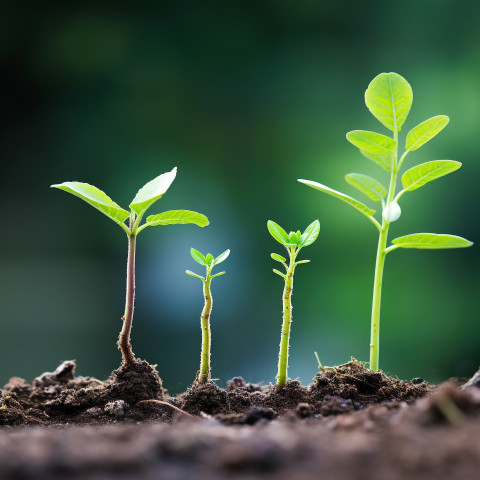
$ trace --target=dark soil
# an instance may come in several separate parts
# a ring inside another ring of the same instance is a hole
[[[74,377],[75,362],[65,362],[54,372],[41,375],[30,385],[18,378],[11,379],[0,394],[0,479],[41,479],[167,479],[286,479],[293,480],[326,479],[345,480],[448,479],[477,480],[480,470],[480,392],[478,376],[463,386],[453,382],[433,388],[421,379],[405,382],[378,372],[371,372],[355,361],[318,373],[309,388],[291,380],[282,388],[249,384],[239,377],[232,379],[223,390],[212,382],[192,387],[175,398],[169,397],[154,369],[147,362],[137,361],[134,365],[121,367],[106,381],[85,377]],[[165,401],[194,416],[179,413],[169,406],[137,402],[152,399]]]

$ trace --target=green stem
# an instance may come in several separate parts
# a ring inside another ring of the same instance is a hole
[[[292,312],[291,299],[293,288],[293,278],[295,266],[295,253],[289,249],[290,263],[287,270],[284,290],[283,293],[283,320],[281,336],[279,358],[277,380],[277,386],[282,386],[286,384],[288,367],[289,341],[292,319]]]
[[[202,384],[208,382],[211,378],[210,372],[211,340],[210,317],[212,309],[212,297],[210,285],[211,285],[211,279],[210,272],[207,271],[206,279],[203,283],[203,290],[205,302],[201,317],[202,343],[200,370],[197,381]]]
[[[131,346],[130,337],[133,319],[135,292],[135,261],[136,239],[136,235],[132,233],[128,233],[128,248],[127,271],[126,296],[125,311],[123,318],[122,316],[123,325],[118,342],[118,346],[121,351],[124,363],[128,365],[135,363],[135,358]]]

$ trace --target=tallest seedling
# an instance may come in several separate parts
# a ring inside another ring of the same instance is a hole
[[[134,310],[135,284],[135,261],[136,237],[141,231],[150,226],[177,224],[193,224],[203,227],[209,224],[208,218],[199,213],[187,210],[173,210],[154,215],[147,216],[145,223],[141,224],[142,219],[149,207],[163,196],[176,178],[176,166],[172,171],[162,174],[146,184],[140,189],[130,205],[130,212],[123,209],[109,198],[104,192],[93,186],[86,183],[74,182],[66,182],[52,186],[77,196],[104,214],[120,226],[128,236],[128,251],[125,314],[122,318],[123,324],[118,343],[125,364],[133,364],[135,360],[131,345],[130,337]],[[129,225],[124,224],[129,218]]]
[[[368,218],[379,231],[374,283],[371,322],[370,367],[373,371],[378,370],[379,356],[379,332],[382,283],[385,258],[388,253],[398,248],[437,249],[469,247],[473,243],[459,236],[429,233],[418,233],[395,238],[387,248],[387,241],[390,224],[400,218],[401,210],[398,202],[405,193],[418,189],[429,182],[461,168],[461,163],[453,160],[435,160],[418,165],[406,171],[401,178],[403,189],[396,193],[397,179],[407,155],[421,147],[439,133],[449,123],[449,118],[443,115],[439,115],[426,120],[410,130],[406,137],[403,153],[399,154],[399,134],[412,106],[413,96],[410,84],[402,77],[395,73],[382,73],[373,79],[365,93],[365,102],[371,113],[391,132],[390,136],[368,131],[357,130],[347,133],[347,140],[359,149],[362,154],[388,172],[390,177],[388,189],[375,179],[366,175],[355,173],[346,175],[346,181],[370,199],[380,203],[382,207],[382,217],[379,222],[374,216],[375,211],[351,197],[314,181],[298,180],[311,187],[343,200]]]

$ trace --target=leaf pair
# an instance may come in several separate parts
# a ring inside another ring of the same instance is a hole
[[[125,220],[130,217],[131,213],[123,209],[102,191],[95,186],[80,182],[64,182],[64,183],[52,185],[51,187],[60,189],[78,197],[100,211],[128,232],[132,233],[124,224]],[[137,217],[137,224],[149,207],[164,195],[176,177],[177,167],[159,176],[149,182],[140,189],[129,206],[131,210]],[[138,228],[134,233],[138,233],[143,229],[149,226],[165,225],[172,224],[195,224],[201,227],[207,226],[209,223],[207,217],[201,214],[187,210],[172,210],[160,214],[147,217],[145,224]]]
[[[320,224],[318,220],[316,220],[307,227],[302,234],[300,231],[287,233],[283,228],[273,221],[269,220],[267,223],[267,227],[273,238],[286,247],[294,247],[301,248],[310,245],[317,239],[320,229]]]
[[[198,263],[206,267],[206,277],[201,276],[187,269],[185,273],[193,277],[201,279],[204,282],[211,278],[217,277],[222,275],[227,272],[220,272],[214,275],[209,275],[213,267],[221,263],[227,259],[231,251],[228,249],[217,257],[215,258],[209,253],[205,256],[197,250],[191,247],[190,251],[192,258]]]

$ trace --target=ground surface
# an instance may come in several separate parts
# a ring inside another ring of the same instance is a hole
[[[480,389],[475,381],[466,389],[453,382],[433,389],[420,379],[406,383],[366,369],[354,362],[318,374],[308,388],[291,381],[282,389],[247,384],[241,378],[233,379],[225,391],[212,384],[194,388],[175,398],[168,397],[155,371],[143,361],[129,369],[121,368],[107,381],[73,378],[74,364],[67,362],[55,372],[41,376],[29,385],[19,379],[12,380],[2,391],[0,416],[0,479],[155,479],[216,479],[227,478],[250,479],[261,478],[303,480],[322,478],[340,480],[448,479],[477,480],[480,475]],[[165,400],[190,413],[193,417],[177,412],[168,406],[136,402],[151,398]]]

